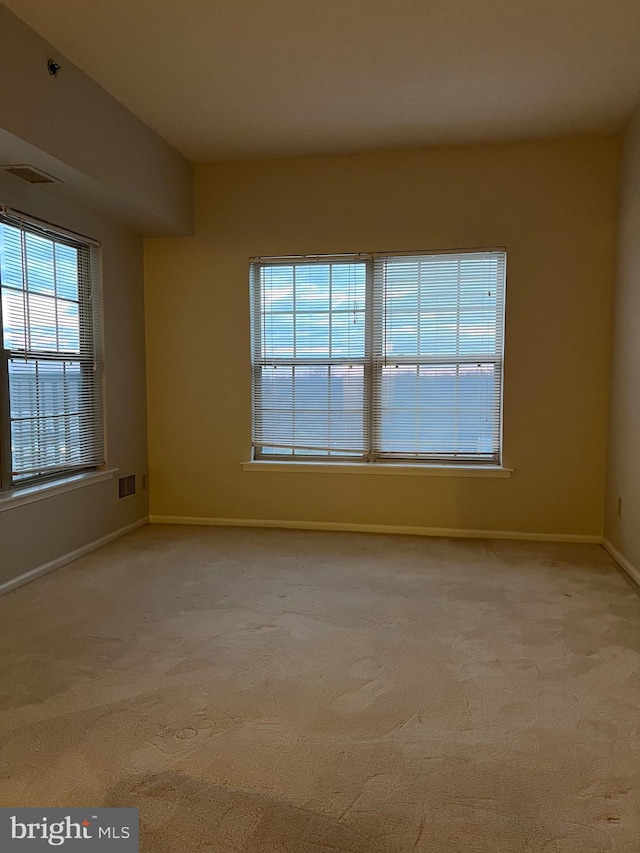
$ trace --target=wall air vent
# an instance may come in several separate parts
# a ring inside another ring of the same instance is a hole
[[[118,479],[118,493],[119,499],[125,498],[134,495],[136,492],[136,478],[135,473]]]
[[[0,170],[13,175],[32,184],[42,184],[61,183],[58,179],[30,165],[24,164],[22,165],[4,165],[0,166]]]

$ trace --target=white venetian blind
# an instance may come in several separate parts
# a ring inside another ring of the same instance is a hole
[[[102,395],[102,361],[100,345],[100,300],[96,245],[27,220],[6,210],[0,217],[0,277],[4,382],[8,380],[10,437],[11,482],[19,482],[56,473],[98,466],[104,462]]]
[[[374,458],[496,464],[500,459],[505,254],[502,250],[458,253],[374,256],[372,446]]]
[[[251,264],[253,440],[256,456],[270,458],[362,458],[367,448],[368,410],[366,332],[367,268],[365,259],[358,256],[287,259],[257,259]]]

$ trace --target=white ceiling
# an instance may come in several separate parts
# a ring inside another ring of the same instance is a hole
[[[640,99],[640,0],[55,0],[3,0],[7,6],[192,161],[298,155],[619,131]]]

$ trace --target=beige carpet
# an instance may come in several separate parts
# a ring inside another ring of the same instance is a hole
[[[640,850],[640,602],[600,547],[283,531],[148,527],[0,600],[0,804],[140,807],[143,853],[323,853],[512,853],[596,853]]]

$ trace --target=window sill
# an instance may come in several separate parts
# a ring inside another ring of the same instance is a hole
[[[255,460],[241,463],[243,470],[255,472],[288,473],[314,473],[384,475],[397,475],[476,478],[510,478],[514,469],[497,466],[466,466],[417,464],[371,463],[311,463]]]
[[[102,469],[102,470],[86,472],[66,476],[58,479],[20,487],[16,487],[6,492],[0,492],[0,512],[45,499],[70,491],[113,478],[117,472],[117,469]]]

